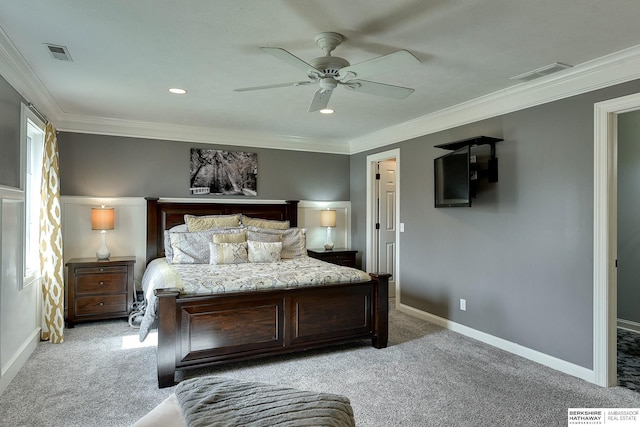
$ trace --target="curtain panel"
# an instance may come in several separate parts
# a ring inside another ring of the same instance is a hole
[[[41,339],[48,340],[52,343],[62,343],[64,339],[64,290],[62,244],[59,162],[58,146],[55,127],[48,121],[45,130],[45,138],[43,158],[41,195],[40,222],[40,262],[42,281],[43,313]]]

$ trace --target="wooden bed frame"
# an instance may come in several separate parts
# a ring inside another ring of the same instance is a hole
[[[388,274],[372,274],[371,280],[364,282],[214,295],[180,295],[179,289],[171,288],[158,289],[158,339],[157,362],[158,384],[160,388],[175,385],[175,371],[229,362],[295,352],[371,338],[373,347],[382,348],[388,346]],[[156,258],[164,256],[164,231],[183,222],[184,214],[200,215],[242,213],[252,217],[290,221],[292,227],[297,225],[297,201],[287,201],[283,204],[171,202],[147,197],[147,263]]]

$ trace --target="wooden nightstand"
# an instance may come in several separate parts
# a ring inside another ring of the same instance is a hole
[[[108,260],[98,260],[94,258],[78,258],[70,259],[66,264],[67,268],[68,312],[67,318],[68,327],[72,328],[77,322],[114,318],[127,317],[133,302],[134,276],[134,265],[136,258],[131,256],[112,257]]]
[[[335,264],[356,268],[356,255],[358,251],[341,248],[335,248],[332,250],[326,250],[322,247],[317,249],[307,249],[308,255],[311,257]]]

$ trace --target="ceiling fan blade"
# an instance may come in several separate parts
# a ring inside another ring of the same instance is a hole
[[[395,70],[403,67],[419,63],[419,60],[412,54],[405,50],[398,50],[398,51],[366,61],[343,68],[339,70],[339,75],[334,79],[344,82],[354,79],[358,79]]]
[[[311,65],[287,51],[281,48],[261,47],[260,49],[270,54],[275,57],[284,61],[295,67],[300,69],[306,73],[307,75],[311,72],[319,77],[324,76],[324,73],[318,70]]]
[[[415,89],[374,82],[362,80],[352,80],[342,85],[346,88],[358,92],[398,99],[403,99],[407,97],[415,91]]]
[[[313,81],[300,81],[298,82],[290,82],[286,83],[269,85],[243,88],[233,89],[233,91],[240,92],[268,89],[274,88],[285,87],[293,87],[306,85],[314,83]]]
[[[327,107],[333,90],[318,89],[315,93],[308,110],[309,112],[313,112],[318,111]]]

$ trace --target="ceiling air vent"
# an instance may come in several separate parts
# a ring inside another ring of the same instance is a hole
[[[510,80],[519,80],[524,82],[529,81],[552,74],[572,67],[573,66],[562,63],[557,62],[525,73],[510,78]]]
[[[45,43],[45,44],[52,55],[55,59],[59,60],[68,61],[72,61],[71,57],[66,46],[64,46],[49,44]]]

